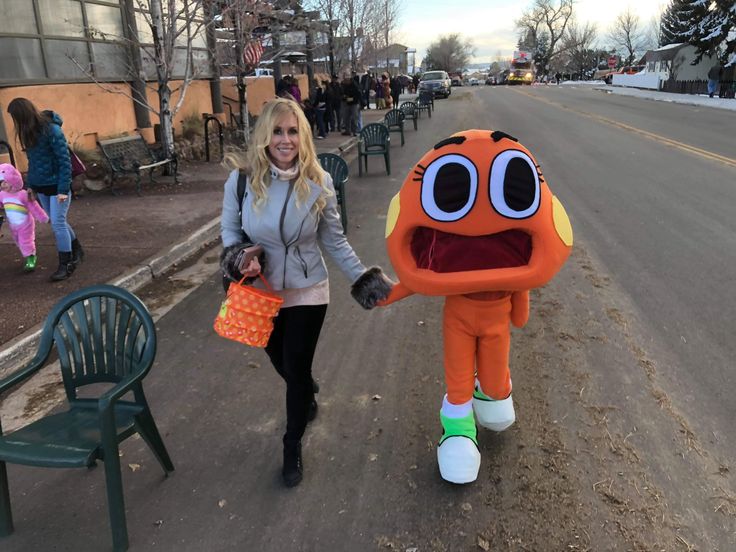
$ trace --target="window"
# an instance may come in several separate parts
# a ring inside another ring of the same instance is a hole
[[[78,0],[38,0],[38,4],[42,28],[44,35],[80,37],[84,37],[85,35],[81,4]]]
[[[106,40],[119,40],[124,37],[124,32],[122,18],[120,8],[111,6],[106,6],[86,3],[87,21],[91,37]]]
[[[54,78],[66,79],[73,78],[85,78],[85,71],[90,71],[90,61],[87,43],[83,41],[57,40],[45,40],[49,77]]]
[[[35,34],[38,32],[36,23],[36,19],[32,3],[27,0],[3,0],[0,4],[0,34],[4,33],[21,34]]]
[[[0,81],[13,80],[24,80],[42,78],[46,75],[41,49],[40,40],[24,38],[0,37]]]

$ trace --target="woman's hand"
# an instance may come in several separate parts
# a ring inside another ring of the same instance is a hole
[[[259,261],[257,257],[254,257],[250,262],[246,268],[242,273],[244,277],[249,278],[257,276],[261,271],[261,266]]]
[[[59,203],[64,203],[68,198],[68,194],[57,194],[57,199]]]

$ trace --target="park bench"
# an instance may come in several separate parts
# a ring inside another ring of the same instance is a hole
[[[169,165],[173,171],[175,183],[178,183],[177,169],[178,165],[175,153],[172,157],[167,157],[150,148],[139,134],[97,141],[98,145],[109,165],[112,173],[111,180],[111,193],[116,194],[114,186],[116,178],[121,175],[132,174],[136,175],[136,187],[138,195],[141,195],[141,172],[148,170],[150,181],[154,183],[153,172],[156,168]]]

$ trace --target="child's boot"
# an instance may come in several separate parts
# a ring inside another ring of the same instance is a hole
[[[31,272],[35,270],[37,263],[37,258],[35,254],[33,254],[26,257],[25,258],[25,263],[23,269],[26,272]]]
[[[452,483],[460,484],[469,483],[477,479],[481,458],[477,443],[477,433],[472,408],[468,408],[469,412],[465,416],[456,418],[448,417],[441,410],[440,415],[443,432],[437,451],[439,468],[442,478]]]
[[[515,420],[515,412],[511,393],[507,398],[500,400],[496,400],[488,396],[482,391],[479,381],[476,379],[475,389],[473,396],[473,408],[479,424],[488,429],[499,432],[503,431],[512,425]]]

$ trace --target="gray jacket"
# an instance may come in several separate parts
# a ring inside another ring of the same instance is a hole
[[[256,212],[253,206],[254,195],[248,180],[243,201],[242,220],[238,219],[238,204],[237,189],[238,171],[233,171],[225,183],[221,224],[222,245],[226,247],[242,242],[241,227],[253,243],[263,246],[265,254],[265,278],[275,290],[309,287],[328,278],[327,270],[318,241],[347,277],[351,284],[366,270],[345,237],[338,213],[336,198],[331,178],[327,173],[325,185],[334,193],[327,199],[327,203],[318,218],[311,209],[321,192],[320,185],[310,182],[311,192],[305,203],[297,206],[296,193],[290,193],[291,183],[272,178],[267,202]]]

